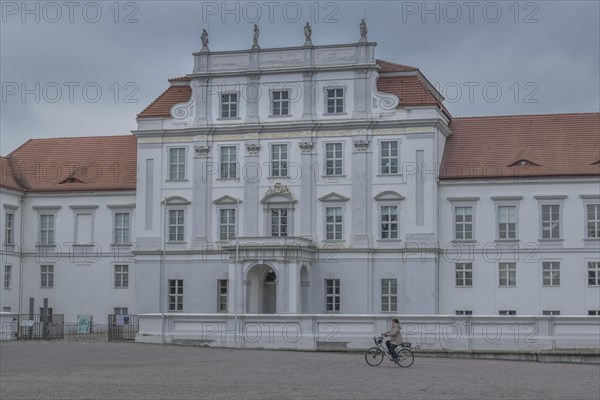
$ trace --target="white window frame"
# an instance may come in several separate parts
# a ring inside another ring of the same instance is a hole
[[[455,263],[455,287],[466,288],[473,288],[473,262],[461,262],[459,263]]]
[[[286,117],[291,116],[291,103],[290,99],[291,95],[291,90],[287,89],[272,89],[270,92],[270,117]],[[284,103],[287,108],[287,113],[282,113]],[[274,105],[279,104],[279,113],[276,113],[276,109]],[[287,99],[282,99],[281,96],[284,93],[286,93]],[[276,95],[278,95],[281,97],[279,99],[275,99]]]
[[[235,92],[221,92],[220,95],[219,110],[219,114],[221,119],[240,119],[240,110],[239,93]],[[235,101],[231,101],[231,96],[235,96]],[[228,96],[227,101],[224,97]],[[227,109],[224,107],[227,106]]]
[[[600,261],[587,261],[587,280],[588,286],[593,287],[600,287]]]
[[[274,237],[290,237],[290,222],[292,215],[290,208],[286,207],[274,207],[269,209],[269,236]],[[285,215],[277,215],[278,222],[274,224],[274,218],[277,218],[274,214],[275,211],[279,213],[285,211]],[[283,233],[282,227],[285,226],[285,234],[281,234]],[[286,217],[285,224],[282,223],[282,219]],[[277,226],[276,230],[272,229]],[[274,232],[277,231],[277,234]]]
[[[344,207],[340,205],[328,204],[323,207],[324,217],[324,235],[325,241],[344,241]],[[336,213],[339,212],[339,215],[333,215],[334,221],[329,221],[329,211],[337,210]],[[333,229],[333,235],[329,238],[329,229],[330,225]],[[338,225],[340,227],[339,238],[337,229]],[[339,217],[341,220],[339,221],[335,220]]]
[[[453,207],[454,222],[453,220],[453,228],[454,240],[459,241],[470,241],[474,240],[474,207],[469,205],[457,205]],[[460,216],[463,220],[459,222],[457,219],[459,215],[458,209],[462,210],[461,211]],[[470,237],[467,237],[469,233],[468,229],[465,228],[468,226],[470,226]],[[471,219],[470,221],[466,221],[468,215]],[[466,211],[470,209],[470,215]],[[462,227],[459,234],[459,226]],[[465,212],[462,212],[463,209]]]
[[[502,288],[512,288],[516,287],[517,283],[517,267],[516,262],[512,262],[500,261],[498,264],[498,269],[499,277],[498,286]],[[503,285],[503,279],[505,282]]]
[[[217,312],[224,313],[228,312],[228,305],[229,283],[229,279],[217,279]]]
[[[516,310],[499,310],[499,315],[506,316],[512,316],[517,315],[516,312]]]
[[[188,148],[185,146],[167,147],[168,165],[168,177],[167,181],[183,181],[187,180],[187,168]],[[177,153],[176,160],[173,160],[173,154],[175,152]]]
[[[167,212],[167,243],[185,243],[186,231],[186,222],[185,224],[186,216],[186,208],[181,208],[174,207],[166,210]],[[177,219],[176,223],[174,224],[171,223],[171,219],[172,213],[177,213],[176,217]],[[171,234],[171,228],[176,228],[174,240]],[[181,213],[182,223],[179,223],[179,215]],[[181,232],[178,230],[181,229]],[[181,236],[181,238],[178,237]]]
[[[271,143],[269,147],[270,149],[270,178],[289,178],[290,156],[290,147],[288,143]],[[275,158],[276,153],[275,150],[276,145],[278,149],[282,147],[285,149],[285,158],[281,157],[282,152],[277,153],[279,157]],[[275,165],[278,166],[277,170],[277,174],[275,174],[276,170]]]
[[[471,310],[455,310],[455,315],[460,316],[464,316],[473,315],[473,311]]]
[[[456,198],[447,198],[447,201],[450,202],[452,209],[452,222],[451,220],[452,237],[454,242],[460,242],[471,243],[476,241],[476,220],[477,222],[476,213],[477,209],[476,204],[480,197],[458,197]],[[457,224],[456,220],[457,216],[457,208],[462,208],[465,207],[471,207],[471,238],[457,238]]]
[[[219,229],[218,236],[220,240],[229,240],[236,237],[237,217],[237,209],[234,207],[218,207],[218,225]],[[227,216],[227,222],[223,223],[222,218],[224,213],[229,214],[232,212],[233,214],[233,225],[230,221],[230,215]],[[224,232],[229,234],[223,237]]]
[[[379,239],[382,241],[399,241],[399,226],[400,220],[399,216],[400,212],[400,208],[399,204],[391,203],[384,203],[378,205],[379,213]],[[394,221],[389,220],[385,221],[383,220],[385,215],[388,217],[392,215],[384,213],[384,208],[396,208],[396,220]],[[384,238],[384,225],[389,225],[390,227],[388,232],[386,232],[390,235],[386,238]],[[392,228],[393,225],[397,225],[395,231]],[[392,234],[395,232],[395,238]]]
[[[543,260],[542,263],[542,287],[560,287],[560,261],[550,260]],[[559,277],[554,278],[554,273],[557,272]]]
[[[560,316],[560,311],[558,310],[543,310],[542,313],[542,315],[547,316]]]
[[[168,279],[167,284],[167,308],[169,312],[182,312],[184,303],[184,279]],[[171,293],[173,289],[174,293]]]
[[[379,174],[385,176],[391,176],[400,175],[400,151],[401,141],[398,139],[383,139],[378,141],[379,147]],[[384,144],[391,144],[395,142],[397,155],[395,157],[391,155],[391,147],[389,150],[390,154],[384,157]],[[388,172],[384,171],[384,160],[388,160],[389,164],[387,167],[389,170]],[[392,162],[395,158],[397,164],[395,165],[396,171],[393,171],[393,167]]]
[[[339,142],[323,142],[323,156],[324,164],[323,175],[326,177],[344,177],[344,166],[345,144],[344,142]],[[333,157],[329,157],[329,146],[334,146]],[[330,162],[334,164],[330,169],[329,164]],[[339,158],[335,153],[339,152]],[[335,149],[338,145],[340,149]]]
[[[219,174],[220,180],[237,180],[239,176],[239,163],[238,159],[239,155],[239,145],[218,145],[219,157]],[[234,153],[233,161],[231,161],[231,155],[230,153],[226,156],[230,159],[226,160],[225,161],[223,152],[225,148],[231,151],[232,148]]]
[[[49,289],[54,288],[54,265],[48,264],[41,264],[40,267],[40,288]]]
[[[586,220],[586,239],[600,239],[600,203],[588,203],[585,208]],[[595,208],[594,212],[592,212],[593,219],[590,219],[590,208]]]
[[[564,200],[568,197],[565,195],[560,195],[552,196],[545,195],[541,196],[533,196],[538,201],[539,215],[539,241],[544,242],[563,241],[563,216]],[[548,221],[544,221],[544,213],[543,211],[545,206],[558,206],[558,217],[557,221],[552,220]],[[545,223],[549,223],[551,228],[551,224],[558,222],[558,237],[553,237],[553,236],[545,238],[544,235],[545,230],[544,227]]]
[[[496,218],[495,222],[496,228],[496,241],[503,242],[514,242],[519,241],[519,215],[520,207],[519,209],[520,201],[524,198],[521,196],[502,196],[500,197],[493,197],[491,198],[494,202]],[[501,210],[507,207],[514,207],[514,222],[505,222],[501,222]],[[514,223],[514,237],[509,237],[508,233],[510,228],[506,225],[506,236],[501,235],[501,224],[509,224]]]
[[[56,213],[50,213],[52,212],[46,213],[44,212],[39,214],[39,244],[42,246],[54,246],[56,243]],[[52,227],[48,227],[49,223],[45,228],[44,226],[44,219],[47,217],[51,217]],[[46,232],[46,237],[44,240],[44,232]]]
[[[5,266],[4,264],[4,272],[3,277],[4,279],[3,284],[3,288],[6,289],[11,289],[12,285],[12,265],[10,265],[6,264]]]
[[[597,195],[580,195],[581,200],[582,198],[584,219],[583,223],[584,229],[584,241],[593,242],[592,244],[595,248],[597,245],[596,241],[600,241],[600,196],[596,194]],[[591,206],[598,206],[595,215],[596,219],[589,220],[588,207]],[[591,231],[595,233],[590,236],[590,222],[593,227]]]
[[[5,214],[5,230],[4,243],[10,245],[14,244],[14,229],[15,213],[12,211],[6,211]]]
[[[342,115],[346,114],[346,95],[347,91],[345,86],[324,86],[324,115],[327,116]],[[329,111],[329,100],[333,100],[334,113]],[[336,92],[332,98],[329,97],[329,90],[334,90]],[[341,102],[341,111],[338,111],[338,102]],[[337,91],[341,90],[341,96],[339,96]]]
[[[588,310],[588,316],[600,316],[600,309],[598,310]]]
[[[381,313],[397,313],[398,309],[398,287],[396,278],[381,278]]]
[[[114,289],[128,289],[129,277],[129,264],[116,264],[113,266],[114,274]]]
[[[113,309],[114,315],[129,315],[128,312],[128,307],[114,307]]]
[[[341,306],[341,282],[339,278],[325,278],[325,312],[330,313],[336,313],[340,312]],[[332,290],[332,293],[328,293],[330,286]]]

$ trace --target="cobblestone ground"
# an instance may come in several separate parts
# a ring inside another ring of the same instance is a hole
[[[600,365],[586,365],[455,359],[416,358],[412,367],[403,370],[386,360],[378,367],[368,367],[362,354],[217,349],[125,343],[56,341],[52,342],[5,342],[0,345],[0,396],[1,400],[16,399],[286,399],[500,399],[600,399]]]

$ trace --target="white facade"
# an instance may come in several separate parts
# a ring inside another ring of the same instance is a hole
[[[137,190],[36,193],[1,189],[2,288],[0,294],[3,311],[27,313],[29,298],[34,297],[37,314],[45,297],[54,313],[65,314],[65,321],[75,321],[78,315],[92,315],[100,323],[111,313],[252,314],[352,314],[417,315],[448,314],[587,315],[600,311],[600,220],[588,217],[588,205],[600,207],[599,178],[541,178],[537,180],[440,180],[440,167],[447,138],[452,134],[448,115],[440,106],[425,104],[399,107],[400,97],[378,91],[377,80],[401,76],[410,72],[380,72],[374,55],[375,43],[364,43],[226,52],[196,52],[193,73],[171,85],[192,87],[189,101],[172,105],[169,116],[137,119]],[[125,214],[128,238],[116,239],[123,227]],[[431,86],[431,96],[442,99]],[[597,231],[590,235],[590,221]]]

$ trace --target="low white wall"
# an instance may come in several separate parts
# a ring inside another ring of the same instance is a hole
[[[227,347],[310,350],[327,349],[365,349],[373,346],[373,336],[389,329],[391,315],[338,315],[316,314],[243,315],[221,314],[172,314],[140,314],[137,342],[154,343],[202,345],[213,347]],[[531,351],[580,348],[600,348],[600,317],[576,316],[474,316],[467,317],[434,315],[430,316],[403,316],[400,320],[404,341],[412,342],[413,348],[445,350],[492,350]]]

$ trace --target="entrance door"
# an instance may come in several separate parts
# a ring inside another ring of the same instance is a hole
[[[263,284],[263,307],[262,313],[269,314],[276,313],[276,275],[273,270],[269,270],[265,277]]]

